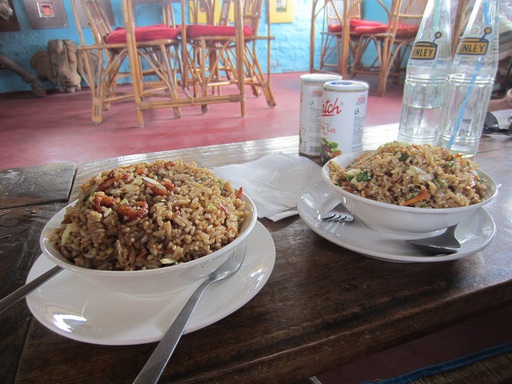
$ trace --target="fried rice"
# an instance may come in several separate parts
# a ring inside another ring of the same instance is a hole
[[[141,163],[124,166],[103,172],[82,185],[80,197],[75,204],[68,207],[62,223],[50,239],[55,248],[74,264],[86,268],[106,270],[134,270],[151,269],[182,263],[202,257],[222,248],[237,237],[241,226],[248,214],[245,210],[245,202],[241,199],[242,189],[234,189],[230,183],[219,178],[209,170],[193,163],[180,161],[157,161],[153,163]]]
[[[330,177],[334,184],[350,192],[360,196],[381,202],[405,206],[428,208],[449,208],[465,206],[481,202],[487,194],[487,186],[477,173],[478,165],[469,159],[465,158],[446,149],[429,145],[410,145],[403,143],[394,142],[383,145],[373,153],[368,153],[346,168],[332,161],[328,164]]]

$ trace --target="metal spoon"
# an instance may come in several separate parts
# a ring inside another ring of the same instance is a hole
[[[133,384],[145,384],[156,383],[168,362],[176,347],[200,299],[209,286],[214,283],[227,278],[231,276],[237,272],[242,264],[246,253],[246,242],[243,242],[225,262],[213,272],[209,274],[207,278],[194,292],[176,318],[171,326],[165,334],[135,380]]]
[[[455,234],[455,230],[458,225],[454,225],[447,228],[444,233],[440,235],[432,237],[419,239],[407,240],[408,243],[416,246],[429,253],[434,254],[451,254],[457,252],[461,247],[460,242],[456,239]]]
[[[7,296],[0,300],[0,314],[14,304],[26,296],[38,287],[44,283],[55,275],[63,270],[60,266],[56,266],[41,275],[30,282],[19,288]]]

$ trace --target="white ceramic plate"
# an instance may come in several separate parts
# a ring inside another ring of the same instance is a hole
[[[303,193],[298,204],[299,215],[312,230],[324,238],[338,245],[362,255],[381,260],[396,262],[438,262],[452,260],[473,254],[485,248],[493,239],[496,229],[494,221],[484,208],[480,209],[467,219],[461,222],[456,229],[456,236],[461,244],[461,249],[456,253],[447,255],[425,256],[420,250],[400,239],[394,239],[389,236],[370,229],[356,218],[353,222],[331,223],[321,221],[320,217],[336,204],[337,198],[325,183],[321,182],[308,187]]]
[[[173,295],[152,298],[140,297],[108,291],[94,286],[69,271],[63,271],[29,295],[26,299],[31,312],[44,326],[61,335],[78,341],[106,345],[127,345],[148,343],[160,340],[192,293],[196,286]],[[207,326],[229,315],[247,303],[262,289],[272,272],[275,260],[275,246],[271,236],[262,224],[258,222],[248,237],[247,252],[244,262],[239,271],[229,279],[212,285],[205,293],[188,324],[185,333],[189,333]],[[28,276],[27,281],[32,280],[54,266],[43,254],[37,259]]]

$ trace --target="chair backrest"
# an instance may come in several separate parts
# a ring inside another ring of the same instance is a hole
[[[230,24],[230,15],[233,9],[235,0],[189,0],[188,3],[190,22],[192,24],[226,25]],[[243,23],[244,26],[249,26],[253,31],[257,31],[262,14],[262,8],[263,0],[241,0],[242,7]],[[220,5],[219,21],[215,21],[216,15],[217,4]]]
[[[333,27],[333,26],[342,25],[344,16],[344,0],[325,0],[325,6],[327,10],[327,22],[328,26]],[[361,0],[347,0],[348,10],[348,15],[349,19],[361,19],[361,11],[360,6]]]
[[[92,35],[96,44],[104,44],[104,38],[112,31],[112,27],[109,20],[107,16],[103,10],[101,4],[99,0],[80,0],[81,5],[86,16],[90,27]]]
[[[215,24],[215,10],[216,0],[186,0],[189,12],[189,19],[190,24],[203,24],[203,23],[211,25]]]
[[[243,0],[241,1],[243,9],[242,12],[243,25],[250,27],[253,31],[257,31],[262,16],[262,12],[263,0]],[[221,1],[221,11],[218,25],[228,25],[230,21],[229,19],[230,13],[234,5],[234,0],[215,0],[217,1]]]
[[[389,15],[388,30],[387,32],[393,34],[396,39],[414,40],[420,25],[427,4],[427,0],[393,0],[391,6],[391,11]]]
[[[261,19],[262,13],[262,8],[263,0],[242,0],[243,6],[243,23],[244,27],[248,26],[256,33],[258,30],[259,23]]]
[[[133,11],[135,14],[135,8],[139,6],[141,7],[145,5],[152,4],[156,4],[161,10],[162,16],[162,24],[175,28],[176,28],[176,21],[174,13],[173,2],[176,0],[138,0],[132,4]]]
[[[232,4],[234,0],[222,0],[221,7],[221,9],[219,21],[219,25],[228,25],[230,20],[229,21],[230,15],[230,11],[232,8]]]

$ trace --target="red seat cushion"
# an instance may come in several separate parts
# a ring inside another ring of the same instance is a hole
[[[359,35],[364,34],[373,34],[386,33],[388,26],[388,24],[381,24],[383,25],[369,26],[359,26],[354,29],[354,32]],[[415,36],[418,30],[418,26],[404,23],[399,23],[396,30],[397,34],[409,36]]]
[[[355,29],[355,28],[364,26],[367,27],[377,27],[386,26],[386,24],[379,22],[367,20],[357,19],[350,19],[350,30],[352,33]],[[341,33],[342,27],[343,26],[339,24],[337,25],[329,25],[328,28],[328,32],[333,33]]]
[[[351,31],[358,27],[375,27],[384,26],[387,24],[379,22],[369,20],[357,19],[351,19],[350,22],[350,27]]]
[[[235,36],[236,30],[234,26],[211,25],[200,24],[187,25],[187,36],[193,38],[201,36]],[[244,36],[252,36],[254,32],[250,26],[243,26],[243,32]]]
[[[138,27],[135,28],[135,36],[137,41],[146,42],[144,41],[158,40],[162,39],[164,40],[175,39],[179,36],[180,32],[180,28],[175,28],[169,27],[163,24],[150,26]],[[122,43],[126,43],[126,31],[124,27],[118,27],[105,37],[105,42],[111,44]]]
[[[341,33],[342,27],[342,25],[340,24],[336,25],[328,25],[328,32],[331,33]]]

